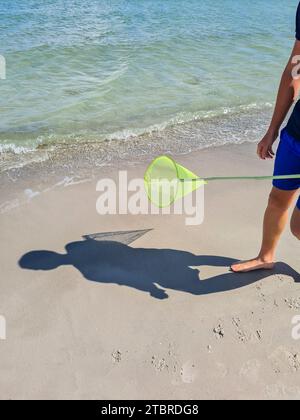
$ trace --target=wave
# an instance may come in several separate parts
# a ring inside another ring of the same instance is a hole
[[[182,112],[161,123],[153,124],[147,127],[122,129],[111,133],[102,133],[95,130],[84,129],[80,130],[76,133],[64,134],[41,134],[28,140],[28,133],[26,133],[26,140],[23,145],[19,135],[17,141],[10,140],[9,137],[14,137],[12,133],[5,134],[1,133],[2,138],[8,137],[0,142],[0,157],[4,158],[5,155],[15,155],[32,154],[37,151],[50,151],[57,147],[62,147],[73,146],[77,144],[82,144],[119,141],[120,142],[124,141],[128,142],[132,139],[145,136],[152,136],[155,134],[161,134],[165,131],[172,128],[176,129],[194,122],[208,121],[221,117],[225,118],[240,114],[256,111],[270,110],[274,105],[271,103],[268,102],[264,103],[253,103],[230,107],[224,107],[214,110],[191,112]]]

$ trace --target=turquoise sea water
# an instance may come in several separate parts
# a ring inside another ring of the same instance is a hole
[[[297,0],[224,0],[216,2],[208,0],[49,0],[0,0],[0,54],[5,57],[7,64],[7,79],[0,81],[0,152],[18,153],[38,147],[66,143],[99,142],[109,139],[128,140],[133,135],[144,134],[155,130],[160,132],[193,121],[209,120],[217,115],[226,115],[230,118],[237,113],[263,109],[273,104],[280,75],[290,52],[294,37],[294,25]]]

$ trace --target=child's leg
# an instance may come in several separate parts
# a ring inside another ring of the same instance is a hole
[[[269,200],[268,206],[265,213],[263,231],[263,239],[260,252],[257,258],[252,260],[232,265],[233,272],[240,272],[251,271],[259,269],[270,269],[274,267],[275,254],[276,248],[281,235],[288,221],[288,211],[292,204],[299,188],[299,179],[295,179],[273,180],[273,188]],[[281,139],[277,151],[274,171],[274,175],[295,175],[300,174],[300,141],[297,141],[289,135],[285,128],[281,133]],[[293,224],[293,229],[296,230],[297,219]]]
[[[293,213],[291,220],[291,230],[293,234],[296,238],[300,240],[300,199],[299,197],[297,204],[297,205]]]
[[[257,258],[247,261],[235,264],[231,267],[234,272],[247,272],[262,269],[271,269],[274,267],[275,253],[280,237],[287,223],[289,215],[288,211],[294,200],[297,190],[291,191],[286,191],[280,190],[274,187],[270,195],[268,206],[265,213],[263,229],[263,239],[260,252]]]
[[[275,258],[275,252],[281,235],[287,224],[289,216],[289,208],[293,205],[295,197],[299,190],[288,191],[280,190],[274,187],[270,195],[268,206],[265,213],[263,231],[263,240],[259,256],[263,261],[270,262],[274,262]]]

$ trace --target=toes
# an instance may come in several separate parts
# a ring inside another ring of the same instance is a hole
[[[254,271],[263,270],[271,270],[275,267],[275,263],[263,263],[259,261],[250,261],[243,264],[240,264],[231,266],[231,271],[235,273],[246,273]]]
[[[230,268],[231,271],[237,273],[235,272],[239,272],[241,267],[240,263],[239,265],[232,265]]]

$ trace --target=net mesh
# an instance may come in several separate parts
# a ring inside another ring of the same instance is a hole
[[[164,208],[172,205],[176,200],[180,199],[194,191],[202,185],[206,183],[204,180],[200,180],[195,174],[177,163],[171,158],[167,156],[160,156],[153,161],[146,171],[144,179],[145,181],[145,186],[148,197],[152,204],[160,208]],[[188,180],[191,182],[184,182]]]

